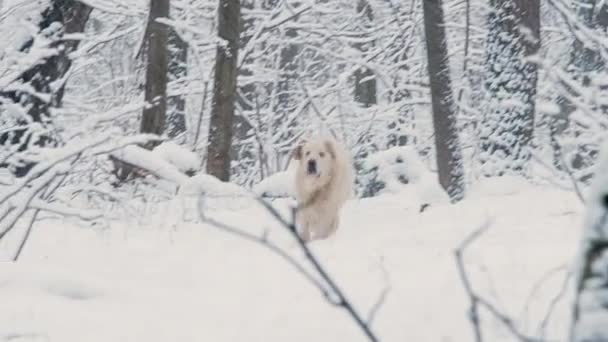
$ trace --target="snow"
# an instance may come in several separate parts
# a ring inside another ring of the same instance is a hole
[[[377,181],[384,183],[384,188],[378,193],[404,193],[407,195],[414,195],[422,204],[437,203],[444,203],[450,200],[448,196],[436,181],[436,176],[425,166],[417,152],[413,147],[405,146],[398,146],[387,150],[375,153],[366,159],[365,166],[368,170],[377,169]]]
[[[295,198],[296,194],[295,187],[295,178],[297,167],[297,162],[290,162],[287,169],[276,173],[264,179],[253,187],[253,191],[257,196],[266,197],[288,197]]]
[[[157,155],[163,160],[178,168],[182,172],[195,172],[199,170],[202,163],[199,156],[195,153],[171,141],[167,141],[162,143],[153,149],[153,154]]]
[[[0,263],[0,340],[105,341],[365,341],[359,331],[344,312],[326,302],[320,292],[283,260],[261,246],[230,234],[204,222],[184,222],[174,215],[178,201],[149,204],[141,224],[135,225],[128,220],[111,222],[109,229],[83,228],[61,221],[46,220],[36,225],[19,263]],[[490,219],[493,225],[464,255],[475,289],[511,317],[520,329],[534,335],[551,301],[559,291],[565,278],[564,271],[545,276],[558,266],[569,265],[578,247],[581,205],[574,194],[553,188],[497,179],[492,184],[473,188],[465,200],[455,205],[438,203],[420,214],[418,210],[419,200],[408,195],[406,190],[348,202],[342,213],[340,230],[330,240],[313,242],[310,246],[365,318],[375,305],[378,297],[388,287],[384,304],[378,310],[372,328],[382,341],[472,341],[471,329],[466,317],[468,304],[455,267],[453,251],[469,233]],[[234,208],[233,201],[247,191],[204,175],[190,178],[188,188],[195,194],[204,189],[207,195],[230,195],[216,200],[217,206],[206,211],[207,217],[239,228],[251,234],[264,236],[300,262],[306,263],[296,244],[262,207],[251,199]],[[570,315],[571,290],[558,304],[547,327],[548,337],[565,339]],[[482,311],[483,336],[489,341],[515,341],[498,322]],[[12,255],[23,228],[0,242],[0,260]],[[287,212],[288,201],[273,201],[282,212]]]
[[[163,179],[172,181],[177,184],[182,184],[188,181],[189,177],[184,174],[174,165],[160,158],[161,153],[154,153],[141,147],[132,145],[123,148],[113,153],[114,156],[120,160],[124,161],[148,171]]]

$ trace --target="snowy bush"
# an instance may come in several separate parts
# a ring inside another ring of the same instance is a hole
[[[363,166],[366,171],[366,177],[361,180],[363,189],[361,197],[371,197],[386,193],[398,193],[406,191],[415,193],[423,203],[428,203],[447,200],[447,195],[438,183],[436,175],[427,169],[416,150],[412,147],[404,146],[390,148],[390,149],[378,152],[366,158]]]

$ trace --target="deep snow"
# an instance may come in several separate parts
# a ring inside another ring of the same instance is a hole
[[[133,219],[110,223],[110,228],[82,227],[49,219],[39,222],[18,263],[0,263],[0,341],[321,341],[365,341],[359,331],[343,311],[326,303],[321,294],[286,262],[260,246],[199,222],[182,222],[179,201],[148,204],[143,221]],[[548,187],[506,179],[490,181],[469,191],[466,200],[456,205],[435,203],[422,213],[418,212],[422,200],[413,192],[403,191],[348,203],[343,212],[341,226],[336,236],[329,240],[312,243],[313,249],[361,313],[366,316],[383,290],[388,289],[384,304],[378,311],[372,326],[382,341],[471,341],[471,329],[466,317],[468,303],[456,270],[453,251],[468,234],[490,219],[491,227],[467,252],[466,259],[474,284],[485,297],[514,319],[522,330],[534,335],[551,299],[558,293],[566,273],[555,268],[572,263],[579,244],[582,206],[574,194]],[[254,201],[216,198],[206,210],[205,215],[258,235],[266,233],[269,239],[305,263],[295,241]],[[549,326],[550,336],[563,339],[567,334],[572,295],[568,293],[558,304]],[[507,332],[484,312],[482,318],[486,341],[512,341]],[[20,230],[0,244],[0,260],[12,255]],[[281,199],[273,203],[285,212],[289,201]]]

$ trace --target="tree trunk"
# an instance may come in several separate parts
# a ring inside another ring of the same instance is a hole
[[[224,44],[217,44],[212,111],[210,121],[207,155],[207,173],[227,182],[230,178],[230,149],[232,141],[237,82],[237,68],[240,26],[240,5],[239,0],[221,0],[218,9],[219,18],[218,23],[218,33]]]
[[[486,93],[486,117],[480,124],[480,158],[482,165],[482,173],[486,176],[498,176],[508,173],[526,174],[526,167],[531,156],[531,143],[533,134],[538,73],[536,65],[524,59],[536,53],[540,45],[539,31],[540,27],[540,0],[523,0],[511,1],[491,0],[492,10],[489,17],[489,32],[486,44],[486,79],[485,83]]]
[[[169,80],[175,82],[184,79],[187,75],[188,68],[187,64],[188,54],[188,45],[173,28],[169,33]],[[186,131],[186,95],[181,94],[168,97],[168,115],[166,125],[167,133],[170,138],[175,138]],[[179,87],[179,90],[183,90],[183,87]]]
[[[365,67],[361,67],[354,72],[355,83],[354,96],[356,101],[365,107],[369,107],[373,105],[377,104],[377,84],[373,71]],[[364,22],[361,28],[366,29],[372,27],[373,23],[373,12],[367,0],[358,0],[356,9],[358,14]],[[356,48],[361,51],[361,52],[364,57],[370,48],[371,43],[366,44],[362,43],[356,43]],[[362,39],[366,36],[362,34],[360,38]]]
[[[168,59],[168,26],[157,22],[158,18],[169,18],[169,0],[151,0],[149,15],[145,38],[147,59],[146,64],[145,87],[145,100],[147,104],[143,111],[140,129],[140,133],[150,133],[160,135],[164,132],[166,119],[167,103]],[[146,147],[152,148],[153,144]]]
[[[247,57],[238,65],[237,78],[249,80],[245,83],[239,84],[237,88],[236,101],[240,110],[234,112],[233,129],[233,143],[231,143],[230,153],[231,159],[237,159],[242,162],[235,168],[231,168],[231,172],[238,173],[242,172],[251,167],[255,157],[252,152],[256,148],[246,140],[251,136],[252,127],[247,117],[254,109],[253,105],[256,100],[256,83],[251,77],[253,73],[251,67],[254,62],[252,57]],[[246,48],[255,32],[256,24],[260,24],[251,13],[256,9],[254,0],[241,0],[241,13],[239,39],[239,48],[241,51]],[[246,9],[250,13],[247,17],[244,13]]]
[[[424,21],[428,60],[428,70],[430,81],[433,115],[433,120],[439,182],[453,201],[460,201],[464,196],[464,175],[453,96],[448,61],[448,51],[445,30],[445,25],[442,0],[424,0]]]
[[[42,13],[42,19],[38,24],[39,31],[37,36],[30,38],[19,50],[23,52],[29,52],[35,41],[40,35],[52,41],[49,47],[58,51],[55,55],[44,59],[23,72],[16,81],[30,87],[38,94],[44,94],[50,96],[50,101],[45,101],[39,96],[32,96],[32,92],[10,91],[0,91],[0,102],[4,105],[11,103],[19,105],[32,121],[41,124],[43,128],[41,132],[32,133],[26,128],[18,128],[8,133],[0,134],[0,145],[10,144],[18,146],[17,151],[25,151],[32,145],[42,146],[59,143],[59,139],[53,135],[51,108],[61,107],[64,93],[65,80],[61,81],[57,90],[52,85],[61,80],[67,73],[72,64],[69,54],[78,48],[79,40],[63,40],[63,35],[82,32],[93,8],[81,2],[68,0],[56,0],[50,2],[48,6]],[[26,162],[14,169],[14,174],[18,177],[22,177],[33,167],[34,163]],[[24,126],[28,124],[27,120],[20,119],[15,123],[19,126]],[[62,27],[56,30],[50,30],[52,24],[60,22]]]

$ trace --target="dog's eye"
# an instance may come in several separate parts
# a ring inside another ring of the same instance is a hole
[[[324,152],[320,152],[319,154],[322,159],[325,155],[325,153]]]
[[[310,154],[310,151],[308,151],[304,154],[307,156],[311,155]]]

